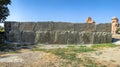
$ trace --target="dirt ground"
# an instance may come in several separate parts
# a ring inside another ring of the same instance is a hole
[[[95,59],[93,60],[98,64],[106,65],[108,67],[120,67],[120,47],[116,47],[114,48],[104,48],[104,49],[92,52],[80,54],[78,54],[78,57],[85,56],[89,58]]]
[[[12,52],[14,53],[1,53],[0,56],[0,67],[52,67],[52,64],[55,64],[54,67],[65,67],[64,65],[62,66],[62,62],[67,61],[63,59],[59,59],[61,58],[53,54],[49,53],[47,53],[39,51],[32,51],[28,49],[22,49],[20,50],[16,53]],[[77,56],[78,58],[85,57],[86,57],[94,59],[94,61],[98,64],[106,65],[108,67],[120,67],[120,46],[112,48],[104,48],[96,51],[84,53],[78,53]],[[80,67],[85,67],[83,66],[77,66]],[[70,65],[69,67],[71,67]]]

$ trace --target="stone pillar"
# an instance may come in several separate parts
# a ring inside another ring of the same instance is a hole
[[[95,21],[91,19],[93,18],[89,17],[86,19],[86,23],[95,23]]]
[[[117,29],[119,26],[119,21],[117,17],[112,17],[112,25],[111,29],[112,27],[111,32],[112,34],[116,34],[117,30]]]

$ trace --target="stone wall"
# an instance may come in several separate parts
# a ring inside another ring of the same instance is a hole
[[[102,24],[97,24],[95,29],[96,29],[97,32],[111,32],[111,24],[109,23],[106,23]]]
[[[78,23],[74,24],[74,31],[79,31],[80,32],[85,31],[94,32],[95,30],[95,24],[93,23]]]
[[[106,32],[79,32],[69,31],[55,32],[45,32],[39,31],[35,34],[38,35],[36,37],[36,41],[37,43],[41,43],[56,44],[88,44],[103,43],[111,43],[111,34]]]
[[[21,44],[19,43],[24,44],[34,44],[38,43],[45,44],[89,44],[104,43],[111,43],[112,40],[110,39],[112,38],[111,35],[112,37],[111,33],[107,32],[83,32],[67,31],[57,31],[53,32],[49,31],[35,31],[37,32],[29,31],[24,31],[20,32],[16,31],[11,31],[10,30],[8,39],[9,43],[16,43]]]
[[[26,23],[22,22],[5,22],[5,36],[6,34],[5,40],[7,41],[4,41],[10,43],[27,44],[33,44],[40,43],[57,44],[87,44],[104,43],[111,43],[112,38],[111,35],[110,30],[111,32],[111,24],[107,23],[108,24],[99,24],[95,25],[94,23],[74,23],[58,22],[24,22]]]
[[[90,23],[74,23],[60,22],[5,22],[5,31],[15,30],[24,31],[77,31],[81,32],[83,31],[98,32],[111,32],[111,23],[98,24]]]

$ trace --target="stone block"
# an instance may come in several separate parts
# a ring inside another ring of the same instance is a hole
[[[67,32],[63,31],[64,32],[55,32],[57,33],[56,37],[57,35],[55,43],[58,44],[67,44]]]
[[[107,23],[103,24],[97,24],[96,27],[96,32],[111,32],[111,23]]]
[[[74,31],[83,32],[81,31],[86,31],[93,32],[94,30],[94,28],[95,24],[93,23],[77,23],[75,24],[74,25]]]
[[[82,32],[82,38],[81,39],[82,39],[84,44],[91,44],[92,41],[92,34],[94,34],[92,32]],[[83,39],[82,38],[83,38]]]
[[[76,44],[83,44],[83,39],[81,35],[83,34],[81,32],[77,32],[76,39]]]
[[[93,44],[98,44],[107,43],[111,43],[112,41],[112,34],[108,32],[94,32],[93,35]]]
[[[35,38],[36,42],[37,43],[49,43],[50,39],[50,32],[48,31],[37,31],[36,34],[36,40]]]
[[[52,30],[53,31],[74,31],[74,24],[72,23],[58,22],[53,22],[52,25],[53,23]]]
[[[10,22],[5,22],[4,25],[5,31],[10,31],[11,30],[11,26]]]
[[[57,37],[58,33],[57,31],[53,31],[51,32],[50,33],[50,37],[49,44],[56,44],[56,43],[58,39],[58,35]]]
[[[52,23],[48,22],[39,22],[36,24],[35,31],[51,31]]]
[[[21,23],[17,22],[5,22],[5,31],[15,30],[19,30],[19,24]]]
[[[29,44],[34,44],[35,43],[35,39],[36,35],[33,31],[23,31],[22,34],[22,38],[21,39],[22,43]]]
[[[36,25],[36,23],[34,22],[21,22],[20,25],[19,30],[22,31],[34,31],[34,29]]]
[[[10,42],[19,42],[17,43],[21,42],[21,32],[19,31],[12,30],[10,31],[9,32],[9,33],[7,37],[7,40]]]
[[[106,43],[112,43],[112,34],[110,33],[106,33]]]
[[[93,35],[93,44],[96,44],[101,43],[101,33],[99,32],[94,32]]]
[[[20,23],[18,22],[11,22],[11,30],[15,30],[18,31],[19,29],[19,27]]]
[[[69,32],[67,32],[67,44],[77,44],[77,32],[71,31]]]

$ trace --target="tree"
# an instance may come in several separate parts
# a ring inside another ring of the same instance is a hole
[[[4,22],[4,20],[5,20],[8,15],[9,17],[9,12],[8,5],[12,4],[11,3],[11,0],[0,0],[0,22]]]

